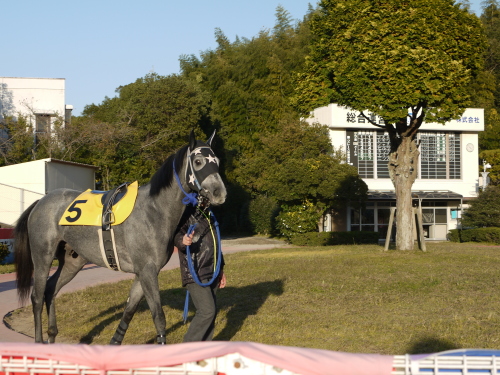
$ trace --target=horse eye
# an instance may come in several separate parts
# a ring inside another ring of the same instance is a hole
[[[201,160],[195,160],[195,164],[196,166],[200,166],[202,164]]]

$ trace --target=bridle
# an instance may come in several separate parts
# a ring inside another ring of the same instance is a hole
[[[185,196],[181,201],[186,205],[190,203],[194,206],[198,205],[203,199],[201,192],[206,191],[200,184],[209,176],[214,173],[218,173],[218,168],[219,166],[218,159],[213,152],[211,148],[207,145],[203,144],[193,150],[188,147],[186,155],[187,163],[185,180],[192,192],[186,192],[183,187],[175,166],[175,158],[173,161],[173,169],[176,180],[179,187]],[[204,167],[198,170],[195,169],[193,165],[193,161],[200,153],[207,161]],[[210,203],[206,198],[204,204]]]

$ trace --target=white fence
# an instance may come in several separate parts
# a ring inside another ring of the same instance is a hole
[[[25,209],[29,207],[34,202],[44,196],[43,194],[12,186],[0,183],[0,222],[9,225],[14,225],[17,220]]]

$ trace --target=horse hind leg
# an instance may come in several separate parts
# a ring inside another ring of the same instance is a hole
[[[31,297],[32,307],[34,319],[35,331],[35,343],[43,343],[42,322],[42,315],[45,291],[47,283],[47,277],[49,273],[52,260],[51,258],[45,259],[46,258],[38,260],[35,264],[33,275],[33,285]]]
[[[63,286],[70,282],[88,261],[74,252],[68,244],[60,243],[56,256],[59,262],[58,270],[48,279],[45,291],[45,301],[48,317],[48,343],[54,343],[58,332],[57,324],[56,320],[55,301],[56,296]]]
[[[141,284],[137,276],[136,276],[130,290],[129,295],[124,312],[123,313],[122,318],[110,342],[110,345],[121,345],[129,325],[136,311],[138,306],[144,295]]]

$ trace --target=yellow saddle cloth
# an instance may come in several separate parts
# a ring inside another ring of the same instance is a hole
[[[103,205],[101,200],[105,192],[97,192],[89,189],[82,193],[71,203],[63,214],[58,225],[75,225],[102,226]],[[138,191],[138,182],[136,181],[127,186],[127,190],[124,196],[119,199],[112,207],[114,220],[110,225],[117,225],[122,223],[128,218],[134,207]]]

